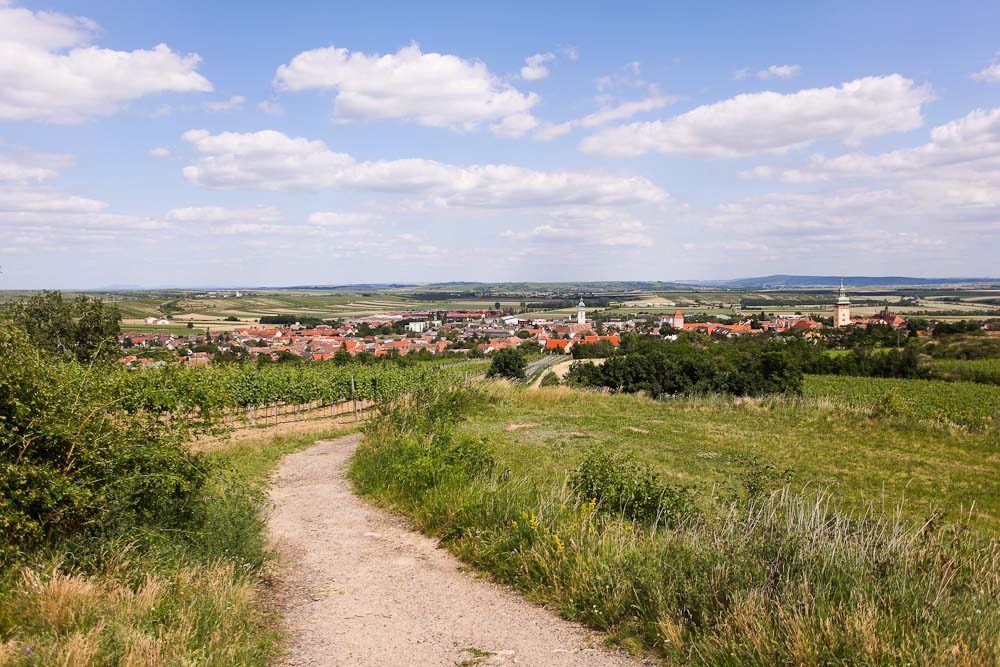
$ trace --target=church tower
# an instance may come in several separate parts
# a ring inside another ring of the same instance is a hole
[[[838,328],[849,326],[851,324],[850,313],[850,301],[847,295],[842,279],[838,294],[838,297],[834,306],[834,326]]]
[[[577,324],[586,324],[586,307],[582,298],[582,296],[577,307],[578,308],[577,315]]]

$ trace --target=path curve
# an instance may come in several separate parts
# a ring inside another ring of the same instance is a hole
[[[431,539],[408,529],[402,519],[375,509],[353,495],[345,475],[345,464],[361,439],[354,435],[316,444],[285,459],[276,474],[270,496],[276,506],[270,520],[270,535],[285,563],[277,578],[278,597],[290,638],[284,665],[378,666],[519,665],[562,667],[621,667],[645,664],[632,657],[598,648],[601,641],[586,630],[518,597],[515,593],[467,573],[460,562]],[[477,656],[473,649],[492,654]]]

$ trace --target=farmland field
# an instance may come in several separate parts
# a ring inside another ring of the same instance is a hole
[[[964,360],[954,359],[942,359],[933,361],[933,368],[935,372],[954,379],[972,382],[987,383],[1000,385],[1000,359],[995,358],[991,359]]]
[[[957,424],[971,429],[997,432],[1000,416],[1000,386],[966,382],[953,382],[940,380],[894,379],[823,375],[825,376],[806,376],[803,389],[805,396],[830,400],[840,404],[863,408],[876,408],[893,415],[914,419]]]

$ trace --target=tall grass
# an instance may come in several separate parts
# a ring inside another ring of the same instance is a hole
[[[599,499],[582,498],[566,480],[555,480],[547,486],[511,475],[482,439],[456,435],[452,425],[482,402],[498,396],[479,390],[428,391],[399,404],[367,426],[366,440],[352,463],[351,474],[360,492],[409,514],[420,529],[437,536],[457,555],[570,617],[607,632],[629,648],[654,651],[673,664],[714,665],[835,664],[997,665],[1000,653],[1000,544],[961,525],[942,526],[933,518],[914,522],[897,509],[848,511],[823,491],[732,494],[703,511],[670,522],[625,520],[624,513],[604,512]]]

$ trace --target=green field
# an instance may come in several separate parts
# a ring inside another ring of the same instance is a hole
[[[803,389],[805,396],[829,400],[838,404],[880,412],[888,416],[930,421],[946,424],[951,423],[975,430],[998,432],[1000,425],[1000,386],[968,382],[953,382],[942,380],[891,379],[825,375],[821,376],[806,376]]]
[[[423,392],[366,425],[367,439],[353,459],[350,472],[359,494],[400,511],[468,563],[551,609],[607,633],[611,642],[675,665],[987,665],[1000,661],[1000,552],[995,537],[1000,521],[996,481],[1000,468],[1000,439],[996,431],[974,432],[897,417],[873,417],[871,408],[857,409],[825,399],[650,398],[557,388],[534,391],[488,384],[461,391]]]
[[[987,383],[1000,385],[1000,358],[987,359],[966,360],[956,359],[945,359],[935,360],[932,365],[935,372],[943,376],[958,380],[963,380],[971,382]]]
[[[870,416],[827,402],[810,400],[697,398],[656,401],[636,395],[609,395],[562,389],[507,394],[480,410],[460,427],[463,432],[487,439],[505,465],[540,484],[559,484],[591,445],[631,454],[679,483],[694,486],[704,497],[737,481],[751,460],[789,472],[792,487],[818,486],[830,489],[833,495],[860,509],[864,501],[893,506],[905,498],[907,511],[919,516],[936,509],[954,516],[975,503],[981,523],[1000,529],[1000,494],[996,494],[996,481],[1000,475],[1000,436],[996,432],[974,433],[931,427],[916,427]],[[847,395],[847,388],[869,379],[834,377],[831,385]],[[935,394],[939,384],[953,389],[958,383],[930,383],[929,394]],[[810,377],[811,393],[821,394]]]

